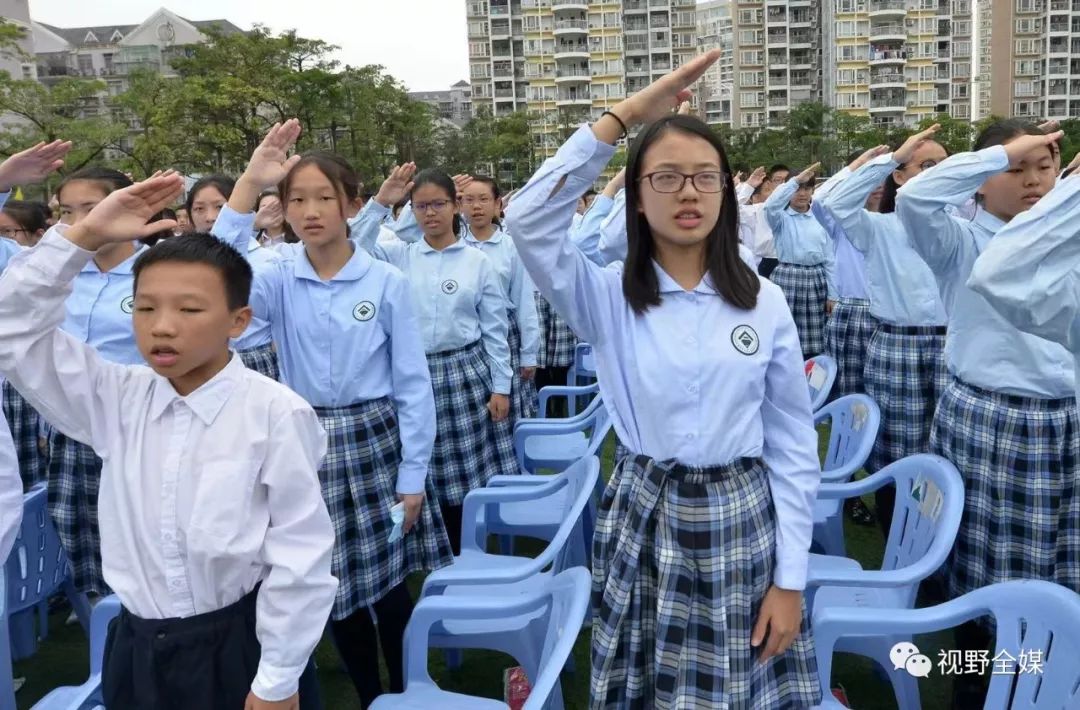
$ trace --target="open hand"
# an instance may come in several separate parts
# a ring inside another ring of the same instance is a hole
[[[1022,135],[1003,145],[1010,162],[1010,166],[1015,166],[1029,154],[1041,148],[1048,148],[1053,153],[1055,143],[1063,137],[1063,131],[1056,131],[1052,133],[1037,135]]]
[[[681,65],[681,67],[653,82],[644,89],[619,103],[611,110],[629,127],[635,124],[650,123],[670,114],[671,110],[689,100],[692,94],[689,88],[703,76],[710,66],[720,58],[721,50],[715,49]]]
[[[785,654],[800,633],[802,618],[802,592],[781,589],[773,585],[766,594],[761,606],[758,618],[751,635],[751,646],[755,648],[761,647],[759,662],[764,664],[769,658]]]
[[[805,185],[814,179],[818,169],[820,168],[821,162],[817,162],[807,168],[795,178],[800,185]]]
[[[253,153],[241,179],[251,183],[261,191],[277,185],[283,180],[290,170],[300,159],[299,155],[289,156],[301,132],[300,122],[294,118],[282,123],[275,123]]]
[[[417,171],[416,164],[410,162],[393,168],[390,174],[382,184],[375,198],[378,203],[385,207],[389,208],[406,198],[410,193],[413,187],[412,179]]]
[[[90,251],[95,251],[110,243],[125,242],[150,236],[159,232],[175,229],[176,220],[163,220],[147,223],[153,216],[174,203],[183,191],[184,183],[183,178],[173,171],[167,171],[123,189],[113,192],[100,202],[80,221],[68,229],[65,235],[69,240]]]
[[[0,164],[0,192],[7,192],[17,185],[37,184],[64,165],[64,158],[72,147],[72,142],[56,140],[50,143],[41,143],[12,155]]]

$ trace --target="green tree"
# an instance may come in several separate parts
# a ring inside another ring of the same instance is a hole
[[[973,126],[969,121],[954,118],[948,114],[943,113],[935,116],[924,118],[919,124],[918,129],[922,130],[936,123],[941,127],[933,138],[951,154],[970,151],[973,139]]]

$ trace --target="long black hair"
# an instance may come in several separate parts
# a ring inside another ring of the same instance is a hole
[[[1024,135],[1045,135],[1044,131],[1034,124],[1020,119],[1005,119],[994,123],[983,129],[975,139],[973,150],[977,151],[999,145],[1003,145],[1015,138]],[[975,199],[978,204],[982,205],[984,198],[982,194],[976,192]]]
[[[61,194],[65,186],[73,182],[84,181],[95,183],[107,196],[115,191],[127,188],[133,184],[132,180],[123,173],[112,169],[100,167],[87,167],[71,173],[62,180],[56,189],[57,200],[61,201]]]
[[[442,189],[447,195],[455,212],[457,211],[457,193],[456,186],[452,178],[441,170],[429,168],[421,171],[415,176],[410,194],[410,200],[417,189],[424,185],[430,184]],[[460,236],[461,226],[459,216],[456,213],[451,223],[454,236]]]
[[[722,142],[705,123],[692,116],[673,114],[650,125],[640,132],[631,145],[626,170],[626,200],[628,249],[623,272],[623,293],[631,308],[639,315],[661,302],[658,280],[653,264],[656,249],[652,231],[645,216],[640,210],[640,182],[644,156],[650,146],[668,132],[673,131],[704,139],[717,151],[725,181],[719,218],[706,240],[705,253],[706,268],[716,290],[726,301],[739,308],[749,310],[756,306],[760,283],[757,276],[740,258],[738,248],[738,209],[730,167]]]
[[[214,187],[228,202],[235,186],[235,180],[227,175],[219,174],[211,174],[198,179],[194,184],[188,193],[184,206],[188,213],[189,219],[193,218],[192,208],[197,195],[206,187]]]

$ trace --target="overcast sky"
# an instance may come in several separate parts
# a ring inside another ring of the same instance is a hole
[[[338,58],[345,64],[381,64],[411,90],[441,90],[462,79],[468,80],[467,37],[464,0],[111,0],[105,3],[70,0],[29,0],[33,20],[64,27],[141,23],[162,5],[181,16],[191,20],[228,19],[245,30],[258,21],[276,31],[295,28],[301,36],[320,39],[341,47]]]

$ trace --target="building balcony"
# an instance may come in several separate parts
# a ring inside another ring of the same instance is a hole
[[[869,85],[874,88],[902,88],[906,87],[906,78],[904,74],[899,72],[871,74],[869,78]]]
[[[884,65],[889,64],[906,64],[909,57],[907,50],[887,49],[872,49],[870,53],[868,62],[870,66]]]
[[[567,84],[589,82],[591,77],[591,72],[587,69],[576,67],[560,67],[556,69],[555,78],[556,84]]]
[[[871,0],[868,9],[870,19],[881,18],[892,16],[897,17],[906,16],[907,8],[904,0]]]
[[[583,91],[575,94],[561,93],[557,94],[556,99],[556,106],[560,107],[581,106],[592,106],[592,100],[587,92]]]
[[[907,39],[907,30],[903,24],[895,23],[897,24],[871,25],[869,32],[869,38],[871,42],[905,42]]]
[[[587,43],[581,43],[579,44],[568,44],[556,46],[554,53],[555,60],[570,59],[587,59],[591,56]]]
[[[769,32],[767,35],[767,41],[770,46],[788,45],[788,33],[784,31],[782,32]]]
[[[552,7],[553,12],[558,13],[562,11],[567,11],[588,12],[588,0],[553,0]]]
[[[900,93],[890,95],[871,97],[869,111],[873,114],[883,114],[899,112],[904,112],[906,109],[906,94]]]
[[[570,20],[559,20],[554,23],[554,34],[557,36],[574,35],[587,35],[589,30],[588,23],[586,19],[574,19]]]

